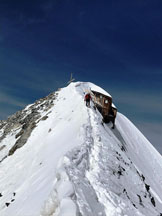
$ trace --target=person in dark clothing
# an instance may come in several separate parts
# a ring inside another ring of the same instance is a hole
[[[112,107],[111,106],[109,113],[109,115],[111,119],[112,125],[113,123],[112,129],[116,128],[115,127],[115,117],[114,112]]]
[[[88,94],[85,94],[84,101],[86,102],[86,106],[89,107],[90,107],[90,103],[91,97],[90,93],[86,93]]]

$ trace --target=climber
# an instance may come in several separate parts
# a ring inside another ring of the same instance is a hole
[[[115,127],[115,117],[116,117],[113,109],[111,105],[109,113],[109,117],[113,125],[112,128],[113,130]]]
[[[89,107],[90,107],[90,103],[91,97],[90,93],[86,93],[84,99],[85,103],[86,101],[86,106]]]

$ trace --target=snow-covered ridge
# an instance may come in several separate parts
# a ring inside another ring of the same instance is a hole
[[[97,110],[93,109],[93,104],[91,104],[91,108],[87,108],[84,103],[84,92],[91,89],[101,92],[108,95],[103,89],[91,83],[86,83],[79,82],[72,83],[67,87],[40,100],[14,115],[4,122],[0,122],[0,135],[1,133],[0,144],[0,215],[5,216],[97,216],[122,216],[126,215],[131,216],[141,215],[154,216],[162,216],[162,157],[149,142],[131,122],[126,117],[119,113],[117,114],[116,127],[113,131],[110,124],[103,124],[101,115]]]

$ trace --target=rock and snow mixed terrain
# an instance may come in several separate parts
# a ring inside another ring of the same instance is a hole
[[[117,114],[115,130],[111,129],[111,123],[107,124],[103,124],[101,114],[91,106],[91,108],[87,108],[84,103],[84,92],[93,87],[97,91],[104,91],[91,83],[76,82],[40,100],[11,116],[5,121],[0,121],[0,215],[3,216],[137,216],[162,216],[162,157],[149,142],[131,122],[124,116],[120,113]]]

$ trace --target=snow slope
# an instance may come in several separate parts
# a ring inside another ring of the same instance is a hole
[[[24,144],[19,146],[10,156],[7,156],[9,151],[14,145],[23,127],[20,123],[13,127],[1,141],[0,146],[0,158],[2,159],[0,165],[0,215],[3,216],[127,216],[143,215],[152,216],[162,216],[162,157],[149,142],[131,122],[126,117],[119,113],[117,114],[116,123],[116,127],[113,131],[110,124],[102,124],[102,117],[98,111],[93,109],[93,104],[90,109],[86,107],[83,100],[85,91],[92,89],[99,91],[101,88],[91,83],[73,83],[57,92],[57,97],[51,97],[49,102],[53,105],[46,109],[41,108],[45,102],[41,100],[36,104],[27,106],[23,111],[23,119],[26,119],[31,113],[31,107],[36,107],[38,116],[35,120],[35,125]],[[3,126],[0,131],[3,137],[5,125]]]

